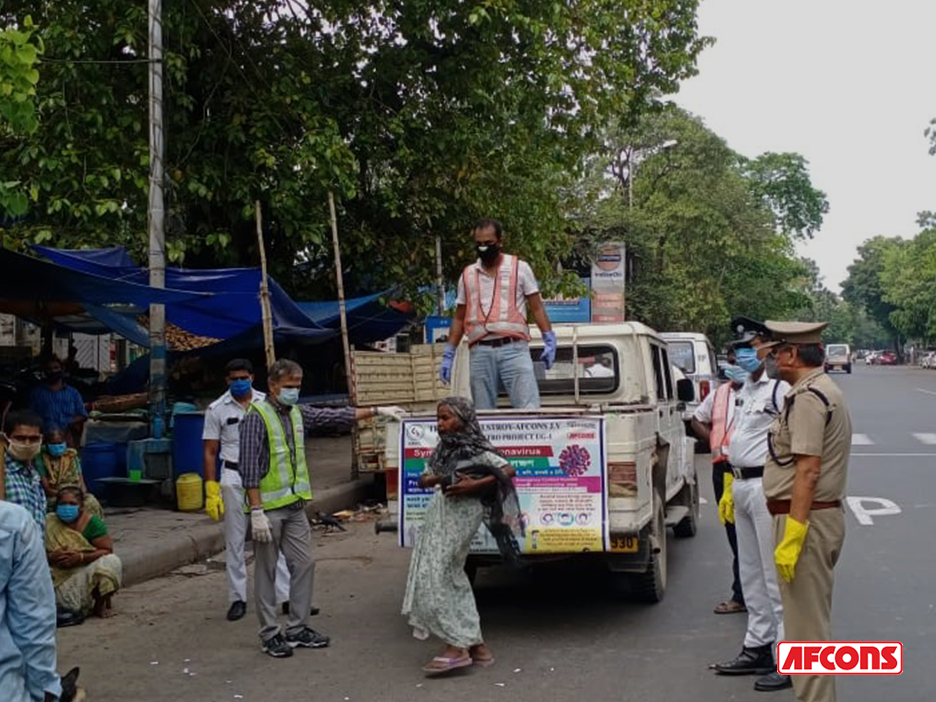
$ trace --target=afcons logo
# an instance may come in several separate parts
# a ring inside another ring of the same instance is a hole
[[[903,668],[902,643],[898,642],[780,642],[777,648],[778,671],[782,674],[805,674],[814,675],[821,674],[850,675],[862,674],[885,675],[900,675]]]

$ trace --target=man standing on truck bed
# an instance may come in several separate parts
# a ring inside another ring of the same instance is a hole
[[[513,408],[538,408],[540,403],[539,391],[528,346],[530,338],[527,317],[528,309],[542,333],[545,349],[541,358],[548,371],[555,361],[557,341],[540,295],[538,283],[529,265],[517,257],[502,252],[502,224],[495,219],[481,219],[475,225],[473,234],[478,256],[477,262],[465,268],[458,284],[457,306],[440,372],[442,383],[450,382],[456,352],[463,336],[467,335],[470,351],[470,372],[473,401],[478,410],[495,409],[500,382],[506,388]]]
[[[736,526],[742,587],[748,610],[747,629],[741,653],[732,660],[715,665],[715,671],[725,675],[761,675],[754,685],[757,691],[773,691],[792,687],[789,677],[776,672],[773,653],[776,642],[783,640],[783,610],[774,558],[773,522],[766,505],[763,486],[764,467],[768,452],[768,434],[773,421],[783,411],[784,397],[791,388],[785,381],[769,378],[757,351],[768,331],[763,324],[750,320],[740,325],[740,338],[733,343],[739,367],[750,374],[737,394],[733,431],[728,449],[728,460],[733,479],[719,503],[719,512],[732,516]]]
[[[786,398],[786,407],[771,427],[764,483],[767,508],[772,516],[776,548],[774,556],[779,574],[787,638],[796,641],[829,641],[831,637],[831,607],[834,570],[844,542],[845,524],[843,506],[852,436],[851,418],[841,390],[824,372],[825,355],[820,336],[827,323],[767,322],[771,338],[762,352],[780,377],[793,385]],[[836,702],[835,675],[794,675],[793,685],[797,702]]]
[[[719,386],[715,392],[709,394],[695,412],[691,422],[691,427],[696,437],[709,444],[712,458],[712,479],[716,504],[720,504],[727,482],[730,490],[732,477],[727,452],[734,421],[736,393],[742,386],[748,374],[736,365],[735,349],[729,349],[727,356],[729,367],[725,370],[728,381]],[[747,613],[739,572],[738,549],[734,520],[728,521],[720,512],[719,516],[725,528],[732,555],[732,596],[715,607],[715,614]]]

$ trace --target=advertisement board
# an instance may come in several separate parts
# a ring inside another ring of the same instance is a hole
[[[492,444],[502,452],[517,472],[514,482],[517,490],[525,532],[520,551],[527,554],[571,553],[609,550],[609,541],[604,467],[606,453],[604,420],[599,417],[534,417],[512,416],[481,420],[482,429]],[[415,544],[426,509],[434,491],[420,488],[417,483],[438,440],[435,418],[404,420],[401,430],[402,469],[399,474],[399,538],[402,546],[411,547]],[[472,543],[473,553],[497,553],[496,544],[483,525]]]

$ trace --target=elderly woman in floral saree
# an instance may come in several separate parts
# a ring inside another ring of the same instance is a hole
[[[420,640],[433,635],[443,640],[447,646],[444,653],[430,661],[422,670],[432,677],[475,664],[486,667],[495,661],[483,640],[474,593],[464,569],[472,539],[485,522],[506,559],[514,560],[520,551],[509,524],[519,524],[519,506],[511,480],[515,473],[507,461],[483,435],[472,404],[464,398],[449,398],[438,404],[437,415],[439,441],[420,480],[420,487],[434,489],[412,555],[402,612]]]
[[[47,496],[47,508],[49,512],[55,512],[58,491],[66,487],[75,487],[80,489],[84,495],[83,509],[103,520],[103,510],[99,502],[88,490],[83,478],[80,459],[76,450],[67,447],[64,432],[58,428],[52,428],[45,432],[42,449],[35,461],[35,466]]]
[[[93,613],[100,618],[110,616],[112,606],[111,599],[121,586],[122,568],[121,560],[113,553],[113,543],[102,520],[86,511],[82,506],[85,497],[79,488],[67,487],[59,490],[56,511],[47,516],[45,543],[58,605],[68,610],[86,615]]]

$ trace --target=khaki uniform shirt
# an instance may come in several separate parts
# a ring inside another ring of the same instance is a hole
[[[763,483],[766,499],[791,500],[796,469],[794,455],[821,456],[821,470],[814,496],[814,501],[827,501],[842,500],[845,496],[848,462],[851,448],[852,434],[851,418],[841,390],[822,369],[817,369],[800,380],[786,395],[786,404],[789,410],[781,412],[771,427],[769,437],[770,451],[766,461]],[[828,401],[828,405],[814,392],[808,388],[816,388]]]

